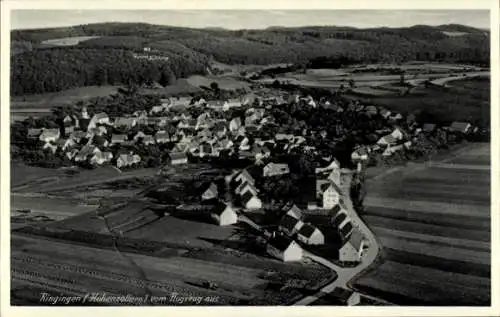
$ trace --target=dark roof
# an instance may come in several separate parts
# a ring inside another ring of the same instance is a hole
[[[290,245],[293,241],[293,240],[285,236],[281,235],[274,235],[276,236],[272,237],[268,240],[268,244],[272,245],[272,246],[281,251],[285,251]]]
[[[250,191],[246,191],[244,195],[241,196],[241,201],[242,199],[243,204],[245,204],[249,201],[254,197],[256,196]]]
[[[213,214],[220,215],[225,211],[228,206],[226,203],[222,202],[218,202],[214,207],[212,211]]]
[[[299,234],[303,236],[308,238],[312,236],[312,235],[316,229],[317,228],[309,224],[304,224],[299,231]]]
[[[336,229],[337,228],[338,228],[343,221],[347,218],[347,215],[344,213],[339,214],[335,219],[334,217],[333,224]]]
[[[291,216],[287,215],[285,215],[281,220],[279,225],[284,228],[288,230],[288,231],[292,231],[295,227],[299,221],[295,218]]]
[[[84,118],[80,118],[79,121],[79,127],[83,130],[87,130],[88,126],[90,122],[90,119]]]
[[[352,231],[353,227],[352,223],[350,222],[349,222],[345,224],[340,231],[341,235],[344,237],[345,237]]]
[[[336,205],[332,208],[331,212],[336,215],[342,208],[341,207],[338,203],[337,205]]]

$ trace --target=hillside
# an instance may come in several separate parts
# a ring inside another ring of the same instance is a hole
[[[489,32],[461,25],[446,25],[434,27],[421,25],[405,28],[383,28],[359,29],[348,27],[309,27],[291,28],[275,27],[262,30],[239,30],[235,31],[216,28],[197,29],[155,25],[140,23],[101,23],[62,28],[27,30],[15,30],[11,32],[12,42],[12,91],[13,95],[49,92],[86,85],[123,83],[128,79],[141,82],[152,81],[168,84],[177,78],[195,74],[205,74],[210,60],[231,64],[254,64],[261,65],[281,63],[305,63],[312,59],[320,57],[341,57],[362,62],[402,62],[412,60],[453,62],[483,64],[489,64]],[[142,52],[145,46],[152,49],[146,55],[153,57],[137,61],[132,54]],[[115,56],[119,63],[103,64],[110,56]],[[84,66],[86,79],[81,79],[80,64]],[[117,69],[121,71],[122,75],[109,74]],[[67,39],[76,37],[81,39],[71,41]],[[460,36],[448,35],[460,32]],[[169,57],[162,60],[158,56]],[[47,72],[48,62],[51,71]],[[30,83],[39,81],[43,83]]]

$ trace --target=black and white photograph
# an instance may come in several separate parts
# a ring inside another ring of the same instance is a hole
[[[147,306],[349,306],[484,307],[492,306],[492,268],[500,263],[492,255],[492,150],[492,98],[492,83],[493,66],[492,37],[499,33],[491,27],[492,9],[248,9],[128,9],[117,5],[115,9],[10,9],[8,57],[6,92],[2,122],[2,163],[10,169],[9,204],[2,203],[7,230],[2,240],[9,248],[9,271],[1,275],[9,280],[9,291],[2,298],[10,307]]]

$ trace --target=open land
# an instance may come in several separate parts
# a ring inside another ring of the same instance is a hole
[[[370,184],[365,202],[366,211],[362,216],[381,242],[384,262],[379,268],[356,280],[354,287],[399,304],[412,305],[490,305],[490,233],[490,144],[479,144],[471,147],[469,151],[443,161],[449,167],[441,167],[432,163],[427,167],[416,172],[396,173],[380,180],[374,181]]]

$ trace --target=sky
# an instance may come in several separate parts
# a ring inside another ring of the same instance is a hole
[[[456,23],[481,28],[490,28],[489,11],[485,10],[285,10],[188,10],[67,10],[12,10],[11,15],[11,29],[23,29],[56,27],[105,22],[141,22],[155,24],[197,28],[214,27],[221,27],[229,29],[260,29],[275,26],[293,27],[297,26],[328,25],[357,27],[361,28],[376,27],[404,27],[419,24],[436,25]]]

